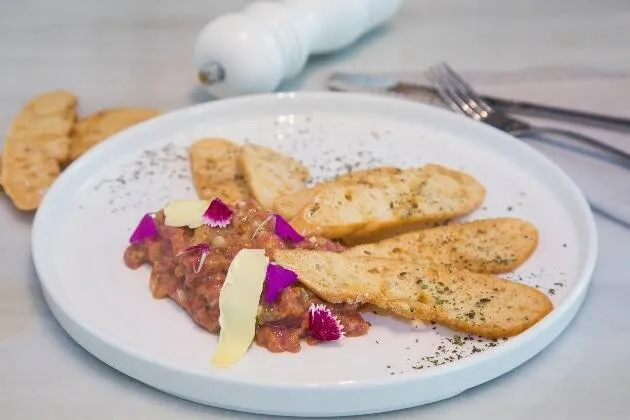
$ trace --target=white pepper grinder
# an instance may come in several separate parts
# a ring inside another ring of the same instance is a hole
[[[403,0],[283,0],[254,2],[239,12],[222,16],[208,23],[198,35],[194,51],[199,79],[215,98],[223,98],[240,95],[271,92],[275,91],[283,80],[297,75],[304,67],[309,56],[313,54],[323,54],[346,48],[366,33],[387,21],[398,11]]]

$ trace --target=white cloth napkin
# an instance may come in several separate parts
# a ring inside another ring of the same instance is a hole
[[[531,74],[524,74],[524,79],[491,83],[491,79],[479,80],[476,84],[479,90],[485,93],[514,98],[625,117],[630,117],[630,75],[598,72],[597,71],[567,72],[556,70],[544,78],[544,72],[539,71],[541,76],[538,80]],[[576,153],[548,142],[525,139],[527,143],[543,153],[563,169],[581,189],[594,208],[630,226],[630,170],[584,154]],[[556,123],[548,120],[528,118],[527,120],[533,123],[578,131],[624,150],[630,153],[630,133],[621,133],[567,123]],[[562,141],[560,145],[580,145],[571,141]],[[579,146],[586,152],[595,150]],[[553,142],[556,138],[548,138]]]
[[[630,118],[630,73],[604,71],[584,68],[580,69],[546,68],[506,73],[470,72],[462,72],[463,76],[481,93],[518,100],[524,100]],[[594,210],[609,216],[630,228],[630,170],[593,157],[588,154],[594,150],[573,141],[568,141],[546,135],[544,139],[522,139],[541,152],[563,169],[581,189],[591,204]],[[552,120],[528,118],[517,116],[532,123],[552,127],[565,128],[580,132],[630,152],[630,133],[621,133],[573,124],[552,122]],[[419,72],[394,75],[405,80],[428,83]],[[576,145],[585,153],[577,153],[571,149]]]

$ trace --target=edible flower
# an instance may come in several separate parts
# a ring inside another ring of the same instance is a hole
[[[206,210],[203,214],[202,219],[204,223],[212,227],[219,227],[224,228],[230,224],[231,219],[233,212],[229,207],[218,198],[215,198],[210,204]]]
[[[267,268],[265,282],[265,299],[271,303],[275,302],[285,288],[294,284],[297,282],[297,273],[296,273],[277,264],[270,263]]]
[[[210,249],[209,245],[205,243],[198,243],[200,244],[193,245],[176,254],[177,258],[178,257],[185,254],[191,253],[195,253],[199,252],[200,254],[197,265],[194,269],[194,273],[199,273],[209,253]]]
[[[282,239],[297,243],[302,241],[305,238],[297,232],[283,217],[279,215],[275,215],[275,234],[282,238]]]
[[[154,219],[152,214],[146,213],[142,218],[135,229],[130,237],[129,242],[134,244],[142,242],[147,239],[151,239],[158,236],[157,226]]]
[[[314,338],[321,341],[333,341],[338,340],[344,336],[343,327],[340,322],[325,305],[312,303],[309,309],[309,325],[310,335]]]

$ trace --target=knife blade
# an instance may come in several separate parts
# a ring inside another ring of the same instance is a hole
[[[388,94],[447,108],[436,90],[431,85],[405,81],[385,75],[373,75],[343,72],[334,72],[328,78],[327,87],[334,91],[371,93],[380,94]],[[486,95],[481,96],[491,107],[504,112],[518,114],[580,124],[587,126],[595,126],[606,129],[623,132],[630,132],[630,119],[546,105],[523,101],[512,100]]]

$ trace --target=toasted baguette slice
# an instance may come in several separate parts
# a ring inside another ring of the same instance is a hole
[[[241,146],[226,139],[214,138],[200,139],[188,148],[189,156],[194,185],[199,197],[208,200],[218,197],[231,204],[250,198],[250,194],[237,161]]]
[[[96,145],[107,139],[117,133],[125,129],[160,115],[160,111],[148,108],[111,108],[101,110],[85,117],[76,122],[72,128],[71,135],[70,158],[74,160]]]
[[[273,208],[274,212],[280,215],[287,220],[293,219],[304,207],[308,206],[317,193],[317,192],[321,190],[321,185],[318,185],[300,190],[292,194],[282,195],[278,197],[274,200]]]
[[[386,174],[398,174],[402,170],[394,167],[376,167],[376,168],[354,171],[341,175],[331,180],[324,181],[309,188],[305,188],[290,194],[281,195],[276,198],[274,202],[274,211],[288,220],[292,219],[305,207],[310,203],[317,193],[327,186],[334,184],[342,184],[346,185],[370,183],[373,180]]]
[[[69,157],[70,139],[69,135],[76,118],[77,97],[69,91],[57,90],[44,93],[29,100],[19,112],[12,123],[5,138],[2,150],[3,163],[0,173],[0,180],[5,192],[17,208],[24,211],[36,210],[48,189],[55,181]]]
[[[451,170],[441,166],[432,164],[419,168],[412,168],[396,174],[384,174],[379,178],[364,184],[354,184],[334,183],[324,186],[298,214],[291,222],[294,227],[304,235],[316,235],[332,238],[340,238],[358,232],[369,234],[410,224],[425,223],[436,223],[456,218],[470,213],[480,205],[485,197],[485,189],[473,177],[458,171]]]
[[[251,194],[264,208],[272,210],[277,196],[290,195],[305,188],[305,184],[310,178],[310,174],[307,168],[297,160],[266,147],[258,145],[246,144],[241,149],[238,160],[239,165]]]
[[[402,234],[376,243],[360,245],[344,251],[347,256],[370,256],[411,261],[426,259],[439,265],[456,267],[479,273],[502,273],[511,271],[522,265],[531,255],[537,247],[539,235],[538,231],[531,223],[515,218],[492,218],[454,224]]]
[[[414,263],[382,258],[362,257],[351,257],[343,254],[321,251],[299,250],[275,250],[272,258],[279,264],[296,272],[300,282],[324,300],[334,303],[366,303],[385,309],[405,318],[436,322],[456,330],[490,338],[513,336],[529,328],[543,318],[554,308],[547,296],[534,288],[487,274],[481,274],[436,265],[426,261]]]
[[[34,138],[40,135],[49,136],[54,135],[67,137],[71,130],[76,119],[78,99],[74,93],[64,90],[56,90],[43,93],[29,100],[20,111],[13,121],[10,128],[9,135],[26,136],[30,138]]]
[[[371,244],[389,239],[401,235],[421,230],[434,228],[446,225],[450,220],[430,220],[384,227],[379,230],[362,229],[351,233],[341,238],[339,238],[343,244],[350,247],[354,247],[364,245]]]
[[[366,169],[353,171],[336,176],[331,182],[349,185],[353,184],[374,185],[378,185],[380,181],[387,179],[387,175],[397,175],[403,172],[401,168],[387,166],[377,167]]]
[[[479,207],[485,198],[485,189],[471,176],[462,172],[449,169],[440,165],[430,164],[421,168],[423,173],[411,192],[412,200],[405,199],[407,209],[404,204],[395,214],[404,216],[418,212],[421,208],[416,206],[432,202],[438,206],[434,210],[449,212],[446,206],[451,205],[457,206],[458,193],[454,190],[449,191],[449,187],[454,188],[454,182],[460,185],[459,199],[468,200],[461,202],[459,215],[457,207],[450,207],[455,214],[450,218],[446,214],[435,217],[410,217],[411,220],[403,220],[399,217],[386,221],[376,221],[368,224],[363,228],[353,232],[343,238],[347,243],[366,242],[379,237],[386,238],[397,232],[406,231],[406,227],[412,225],[418,228],[439,226],[454,218],[460,217],[469,213]],[[417,169],[411,169],[402,174],[402,179],[413,184],[413,177],[419,175]],[[375,186],[390,185],[383,180],[378,180]],[[447,196],[451,201],[440,202],[440,195]],[[418,185],[422,193],[420,197],[413,197],[417,192]]]

